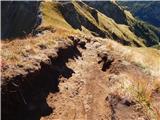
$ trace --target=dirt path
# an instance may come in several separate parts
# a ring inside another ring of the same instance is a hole
[[[61,81],[59,85],[60,90],[61,91],[55,94],[50,94],[48,97],[48,104],[54,108],[55,108],[53,112],[50,116],[42,118],[40,119],[43,120],[59,119],[62,120],[73,120],[71,119],[81,120],[108,119],[110,115],[110,109],[108,109],[105,99],[108,93],[107,92],[105,81],[106,81],[106,73],[102,71],[98,63],[97,54],[97,53],[94,47],[92,47],[88,44],[86,45],[87,49],[83,50],[84,49],[80,49],[82,56],[77,59],[68,61],[67,66],[73,70],[74,72],[70,78],[69,79],[63,78],[61,78]]]
[[[81,56],[73,59],[69,59],[67,63],[66,62],[67,67],[73,71],[72,75],[69,77],[61,77],[58,87],[59,87],[59,92],[54,93],[50,93],[47,98],[47,103],[54,111],[49,115],[41,118],[41,120],[138,120],[136,119],[149,120],[145,116],[141,110],[135,110],[135,104],[128,100],[127,98],[123,99],[116,95],[111,95],[111,89],[115,87],[118,83],[118,79],[114,81],[117,83],[111,82],[115,80],[109,81],[109,76],[116,75],[117,73],[117,69],[124,69],[122,64],[121,67],[121,63],[116,63],[106,68],[107,71],[103,71],[102,65],[99,64],[98,49],[94,43],[86,43],[86,49],[79,49]],[[134,70],[130,72],[138,72],[138,70]],[[112,72],[108,72],[110,68]]]
[[[135,80],[145,76],[139,68],[125,61],[111,51],[107,52],[106,47],[104,41],[85,41],[85,45],[83,41],[78,41],[78,38],[72,38],[77,40],[73,46],[69,46],[63,49],[59,49],[57,53],[57,58],[51,60],[51,64],[47,65],[42,65],[42,68],[38,75],[37,75],[32,79],[24,82],[18,90],[24,90],[17,93],[21,94],[19,96],[20,102],[17,101],[15,94],[14,94],[5,100],[9,100],[13,99],[14,104],[7,107],[12,109],[9,113],[5,111],[5,117],[8,116],[8,120],[22,120],[22,118],[25,120],[149,120],[144,113],[144,111],[140,108],[137,109],[136,103],[131,99],[124,96],[124,91],[121,95],[122,88],[118,89],[120,84],[123,88],[124,87],[122,83],[126,82],[127,78]],[[17,111],[13,110],[17,108]]]

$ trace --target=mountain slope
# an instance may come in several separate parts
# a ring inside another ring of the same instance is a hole
[[[14,38],[18,36],[18,37],[26,35],[34,31],[41,23],[41,17],[39,9],[40,3],[40,1],[31,1],[33,2],[25,1],[21,1],[17,2],[13,1],[1,1],[2,6],[1,10],[1,19],[2,17],[1,26],[1,38],[4,39],[10,38]],[[29,18],[31,19],[28,19]]]
[[[98,2],[94,1],[96,2],[86,2],[86,3],[94,8],[95,8],[107,16],[110,17],[118,23],[128,25],[130,30],[136,34],[138,36],[142,38],[147,46],[151,46],[159,43],[160,39],[160,30],[157,28],[148,24],[143,22],[143,21],[138,20],[132,16],[130,12],[122,9],[117,3],[115,3],[108,1]]]
[[[129,1],[131,2],[123,1],[119,1],[118,3],[126,9],[130,10],[133,14],[142,20],[143,20],[158,27],[160,27],[160,15],[159,17],[160,11],[160,2],[158,1],[135,1],[137,2],[133,1],[135,2]]]
[[[120,42],[123,44],[129,45],[144,46],[144,43],[146,46],[150,46],[158,44],[159,40],[159,35],[158,37],[159,32],[158,30],[147,26],[145,24],[134,19],[130,13],[126,11],[125,12],[120,9],[117,5],[111,2],[105,4],[109,4],[110,8],[116,6],[116,10],[120,11],[121,13],[119,17],[117,15],[117,18],[122,18],[124,22],[125,21],[127,22],[126,25],[118,24],[116,20],[112,19],[112,16],[104,16],[108,14],[106,14],[102,11],[100,11],[100,12],[95,9],[90,7],[84,3],[82,2],[69,2],[61,3],[63,2],[58,2],[56,3],[46,3],[42,4],[42,11],[45,16],[46,21],[47,20],[51,20],[56,21],[57,18],[59,22],[64,22],[59,26],[63,26],[62,27],[66,26],[75,30],[82,31],[85,33],[89,33],[94,35],[97,36],[111,38]],[[48,15],[51,11],[54,12],[53,15]],[[57,25],[57,22],[53,23],[53,27]],[[50,11],[50,12],[45,13],[45,11]],[[54,17],[55,14],[59,16]],[[47,16],[51,16],[48,19]],[[111,11],[111,13],[115,13],[113,12]],[[125,24],[125,22],[122,23]],[[93,3],[95,2],[90,2]],[[102,3],[104,2],[99,2]],[[98,7],[101,8],[103,7]]]
[[[1,58],[1,74],[2,120],[103,120],[159,120],[160,118],[160,60],[160,51],[150,47],[145,47],[149,44],[145,43],[145,39],[140,38],[131,27],[132,24],[135,18],[127,11],[123,12],[123,10],[114,3],[107,4],[114,15],[106,15],[98,10],[89,6],[83,2],[74,2],[41,2],[42,20],[42,24],[34,31],[36,35],[28,35],[22,38],[17,38],[15,39],[2,41]],[[147,26],[147,31],[141,24],[138,28],[142,31],[142,35],[150,29]],[[14,12],[26,15],[22,8],[22,11]],[[123,17],[120,22],[118,18],[125,15],[129,18]],[[114,10],[119,13],[118,17],[115,15]],[[19,9],[19,5],[15,0],[15,4]],[[18,21],[13,24],[18,25]],[[13,16],[12,11],[9,15]],[[102,4],[98,2],[100,5],[100,8]],[[115,9],[112,11],[112,7]],[[18,27],[23,27],[23,25]]]

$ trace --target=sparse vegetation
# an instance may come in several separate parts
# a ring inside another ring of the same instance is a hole
[[[122,88],[124,89],[125,94],[129,95],[132,99],[132,100],[137,101],[137,103],[141,105],[146,112],[146,116],[147,115],[151,117],[150,119],[153,119],[158,120],[159,116],[159,112],[158,107],[153,105],[153,92],[157,89],[159,85],[159,81],[155,80],[153,81],[149,81],[146,79],[138,79],[134,78],[136,79],[130,79],[130,80],[129,84],[125,85],[125,88],[123,84]],[[155,85],[153,84],[150,83],[155,83]]]

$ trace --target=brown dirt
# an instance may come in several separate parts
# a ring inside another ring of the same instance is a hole
[[[55,93],[50,93],[47,98],[47,104],[53,108],[54,108],[53,113],[52,112],[49,116],[43,117],[42,116],[41,120],[135,120],[140,119],[147,120],[147,118],[142,111],[138,110],[135,109],[135,103],[130,102],[126,99],[119,98],[119,101],[117,95],[110,95],[110,90],[111,88],[107,86],[108,80],[107,82],[108,75],[109,77],[110,72],[105,72],[102,70],[103,68],[99,63],[99,59],[97,56],[97,52],[95,47],[94,47],[90,43],[86,45],[86,49],[78,49],[82,52],[82,56],[77,58],[78,59],[70,60],[67,64],[67,66],[74,71],[74,72],[70,78],[63,78],[65,77],[60,78],[59,88],[59,92]],[[116,71],[113,72],[116,74]],[[108,63],[112,64],[112,62]],[[106,69],[110,69],[109,67]]]
[[[105,44],[93,41],[89,42],[85,41],[86,45],[85,46],[84,41],[77,45],[62,49],[61,48],[57,54],[59,56],[55,59],[51,59],[51,64],[45,65],[41,64],[41,69],[36,78],[35,75],[32,80],[28,80],[18,84],[22,86],[15,89],[19,92],[15,93],[10,93],[9,98],[6,94],[6,100],[12,101],[15,105],[8,105],[12,107],[11,114],[8,113],[2,114],[7,116],[2,116],[4,120],[67,120],[149,120],[148,116],[144,111],[142,107],[129,97],[120,94],[118,87],[121,80],[124,81],[123,77],[120,75],[126,74],[134,80],[137,78],[141,78],[150,79],[149,76],[145,75],[141,69],[136,66],[126,62],[118,56],[113,54],[109,51],[105,52]],[[4,111],[9,111],[9,109],[4,110],[8,103],[4,101],[1,102],[6,103],[2,107]],[[12,86],[17,87],[13,82]],[[135,78],[136,74],[139,76]],[[72,36],[70,39],[74,39]],[[15,112],[14,109],[18,109]],[[14,87],[13,92],[14,92],[15,88]],[[5,96],[3,96],[3,101]],[[17,99],[14,98],[17,96]]]

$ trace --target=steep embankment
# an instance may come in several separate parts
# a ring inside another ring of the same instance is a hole
[[[65,65],[68,60],[81,55],[82,54],[78,51],[77,46],[81,46],[82,48],[84,47],[84,43],[80,41],[72,41],[68,39],[66,42],[64,40],[60,40],[54,41],[56,43],[50,43],[50,47],[44,44],[40,44],[38,45],[40,48],[38,53],[37,54],[33,54],[29,56],[24,56],[24,58],[19,59],[19,61],[12,63],[8,61],[7,62],[9,63],[5,63],[2,58],[2,76],[1,80],[2,80],[1,84],[2,92],[2,119],[9,120],[19,120],[26,119],[24,120],[33,119],[40,119],[41,116],[49,114],[52,110],[51,108],[47,107],[46,98],[50,92],[54,93],[58,91],[59,91],[58,85],[59,81],[59,77],[64,76],[66,77],[71,75],[74,72]],[[27,50],[28,52],[32,52],[32,50]]]

